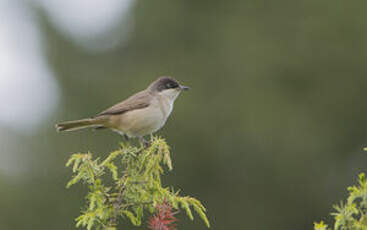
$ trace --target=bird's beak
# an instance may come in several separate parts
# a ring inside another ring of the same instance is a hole
[[[184,91],[188,91],[190,88],[186,86],[181,85],[180,88],[180,90]]]

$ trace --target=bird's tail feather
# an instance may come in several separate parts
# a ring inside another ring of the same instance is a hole
[[[57,131],[61,132],[62,131],[73,131],[86,128],[93,127],[99,127],[101,126],[101,122],[99,120],[91,118],[87,118],[87,119],[76,120],[74,121],[70,121],[59,123],[55,125]]]

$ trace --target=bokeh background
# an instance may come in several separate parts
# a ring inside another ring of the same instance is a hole
[[[91,116],[137,91],[143,89],[160,75],[171,75],[193,89],[177,99],[173,114],[159,134],[165,137],[172,147],[175,170],[164,177],[164,183],[182,189],[182,193],[197,197],[206,205],[213,229],[299,229],[312,229],[314,221],[322,219],[331,220],[332,205],[346,197],[346,186],[353,184],[358,173],[366,169],[367,154],[362,151],[367,142],[367,58],[367,1],[315,0],[301,1],[287,0],[273,1],[257,0],[225,1],[187,0],[183,1],[161,0],[149,1],[121,0],[0,0],[0,230],[45,229],[75,229],[73,220],[79,213],[84,200],[85,188],[79,184],[66,191],[65,185],[71,174],[65,163],[71,153],[90,151],[102,157],[119,146],[120,136],[108,131],[91,132],[55,133],[54,126],[55,122]],[[180,213],[179,229],[206,229],[198,216],[193,223]],[[120,229],[139,229],[128,225]]]

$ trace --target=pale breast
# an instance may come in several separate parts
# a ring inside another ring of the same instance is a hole
[[[124,114],[112,116],[110,120],[110,126],[117,131],[117,130],[131,137],[144,136],[153,133],[157,131],[164,126],[165,123],[173,108],[173,103],[169,100],[165,100],[161,98],[157,98],[152,100],[149,106],[144,108],[131,111],[124,113]]]
[[[154,104],[151,105],[143,109],[134,110],[126,113],[121,116],[119,116],[117,124],[118,124],[118,129],[125,133],[130,137],[143,136],[150,134],[160,129],[164,124],[166,119],[159,106]]]

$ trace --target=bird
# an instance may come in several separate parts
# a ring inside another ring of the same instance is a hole
[[[163,76],[153,82],[144,90],[137,93],[105,110],[93,117],[77,120],[62,122],[55,125],[57,132],[68,131],[73,131],[87,128],[102,129],[109,129],[116,132],[125,137],[130,138],[138,138],[142,142],[144,146],[149,146],[149,141],[145,140],[143,136],[151,135],[161,129],[165,124],[173,109],[174,103],[181,92],[189,90],[189,87],[180,84],[178,81],[171,77]]]

